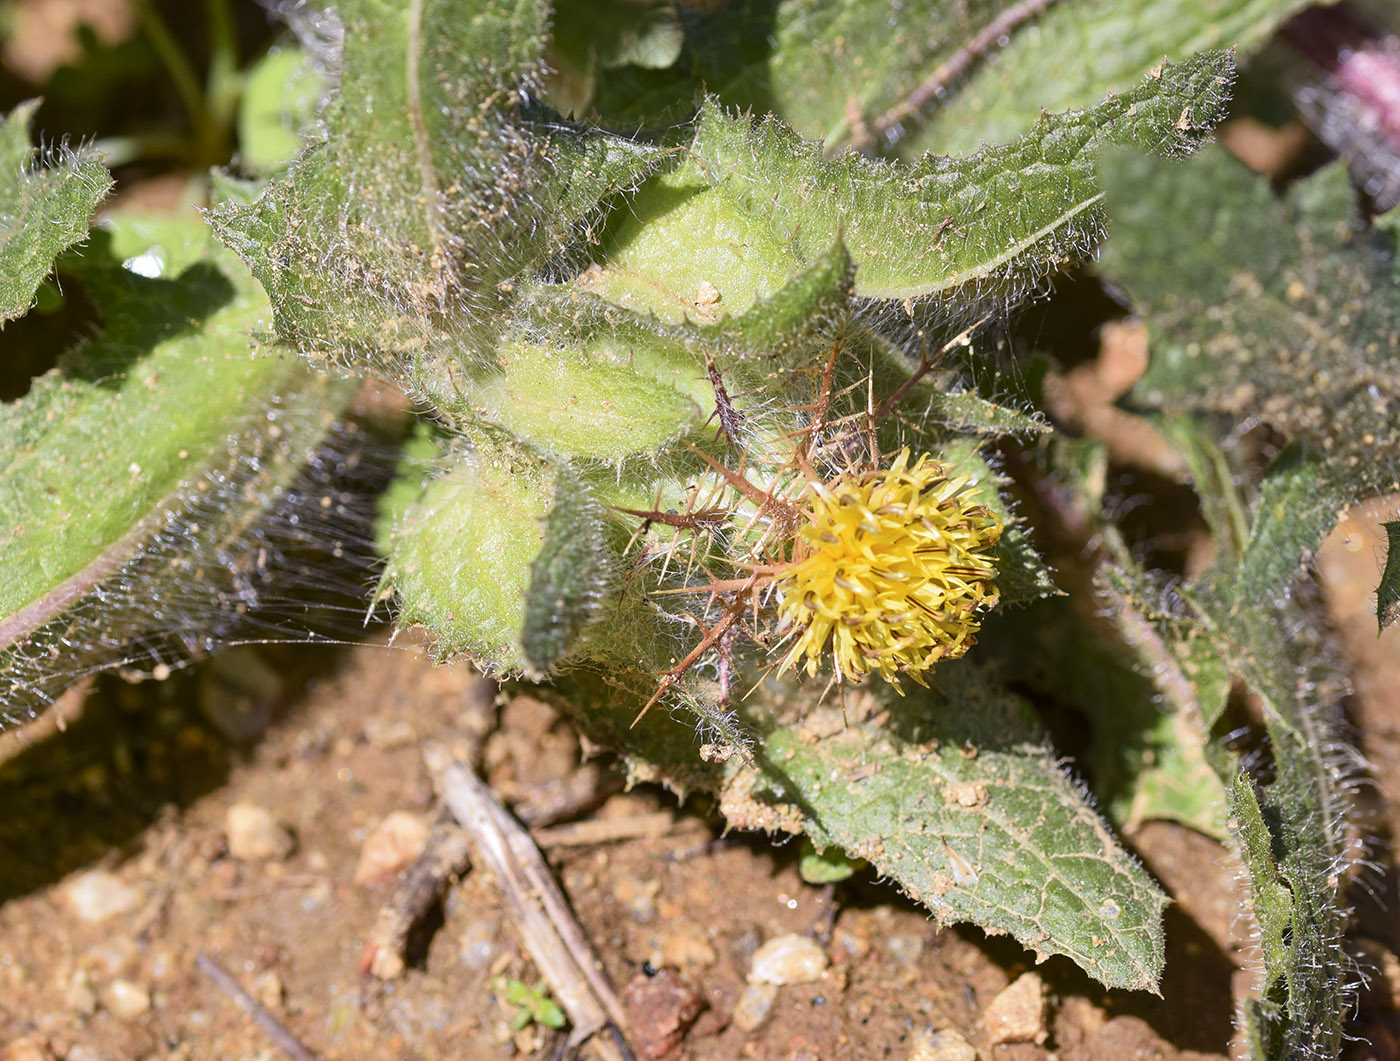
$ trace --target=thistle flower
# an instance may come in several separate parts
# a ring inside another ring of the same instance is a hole
[[[890,469],[841,476],[827,484],[812,484],[809,521],[800,531],[792,566],[778,579],[780,629],[794,638],[778,672],[803,664],[809,676],[816,673],[829,642],[837,677],[857,682],[874,670],[898,688],[902,673],[924,685],[922,676],[940,660],[961,657],[975,642],[980,610],[996,604],[994,548],[1003,529],[994,513],[973,501],[969,477],[948,478],[942,465],[922,454],[911,469],[907,447]]]

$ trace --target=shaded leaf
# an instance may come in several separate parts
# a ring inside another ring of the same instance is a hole
[[[1383,632],[1386,627],[1400,621],[1400,521],[1391,521],[1384,524],[1387,535],[1387,555],[1377,592],[1377,615],[1379,629]]]
[[[920,151],[973,152],[983,144],[1005,141],[1034,121],[1042,109],[1056,111],[1089,106],[1106,94],[1123,92],[1165,61],[1179,61],[1206,49],[1235,48],[1247,53],[1263,43],[1280,23],[1306,5],[1299,0],[1167,0],[1145,7],[1134,0],[1087,0],[1071,3],[1052,3],[1032,18],[1019,19],[1004,48],[992,41],[993,54],[975,63],[963,83],[953,83],[928,114],[925,125],[915,122],[913,135],[898,147],[906,155]],[[1005,2],[996,5],[1004,10],[1017,5]]]
[[[1268,184],[1219,151],[1208,151],[1189,166],[1167,168],[1144,158],[1115,157],[1105,171],[1114,235],[1104,250],[1104,269],[1127,287],[1147,320],[1153,339],[1153,360],[1133,399],[1175,414],[1203,410],[1259,420],[1308,445],[1319,460],[1318,481],[1347,500],[1395,489],[1400,481],[1400,303],[1390,270],[1390,244],[1384,234],[1363,232],[1355,215],[1355,201],[1344,166],[1336,165],[1295,187],[1284,201],[1275,198]]]
[[[6,562],[0,590],[0,719],[10,723],[37,709],[79,676],[130,654],[129,641],[145,634],[217,639],[214,598],[227,566],[257,543],[243,540],[263,513],[275,506],[350,395],[346,383],[330,383],[295,358],[256,353],[247,334],[266,318],[267,303],[256,283],[229,254],[209,247],[206,231],[190,222],[149,223],[125,219],[71,266],[97,301],[107,325],[100,336],[66,356],[58,369],[37,380],[26,397],[0,408],[0,510],[7,514],[0,531]],[[123,267],[121,261],[138,256],[170,277],[148,278]]]

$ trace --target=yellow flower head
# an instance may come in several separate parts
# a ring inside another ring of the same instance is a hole
[[[922,675],[942,659],[958,658],[974,644],[981,610],[997,603],[993,549],[1003,529],[995,514],[973,502],[969,477],[947,478],[944,467],[924,455],[909,469],[910,450],[905,449],[888,470],[841,476],[827,484],[812,484],[809,523],[801,529],[793,565],[779,579],[781,628],[795,637],[778,673],[804,661],[807,673],[814,676],[829,642],[838,677],[856,682],[875,670],[899,689],[898,674],[906,674],[923,685]]]

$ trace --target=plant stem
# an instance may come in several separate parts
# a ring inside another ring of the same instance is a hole
[[[151,0],[133,0],[133,5],[145,33],[167,71],[188,114],[197,139],[202,140],[202,135],[209,125],[209,117],[204,97],[195,74],[169,29]]]

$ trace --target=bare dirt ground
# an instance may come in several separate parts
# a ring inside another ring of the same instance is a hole
[[[924,912],[866,874],[827,889],[802,882],[795,845],[724,832],[711,808],[647,788],[621,793],[621,773],[605,758],[586,759],[572,731],[542,702],[524,693],[482,701],[482,680],[465,667],[435,669],[413,651],[373,645],[337,652],[279,647],[237,649],[159,683],[104,679],[70,696],[45,721],[0,739],[0,1059],[280,1058],[280,1050],[196,964],[201,953],[215,960],[318,1058],[554,1057],[563,1041],[537,1025],[512,1033],[504,981],[537,979],[490,873],[466,871],[416,938],[410,969],[387,983],[370,974],[372,926],[435,812],[436,796],[421,751],[428,742],[477,747],[493,791],[525,817],[574,818],[535,834],[614,986],[645,985],[653,974],[702,1011],[669,1056],[681,1058],[872,1059],[1181,1059],[1225,1056],[1230,1049],[1234,1000],[1252,981],[1243,894],[1225,849],[1177,825],[1150,822],[1126,839],[1177,900],[1167,913],[1168,958],[1162,996],[1103,991],[1060,958],[1035,968],[1048,1000],[1015,1041],[996,1044],[998,995],[1033,965],[1019,945],[964,927],[939,929]],[[1345,651],[1357,669],[1352,715],[1377,781],[1361,807],[1379,867],[1363,873],[1356,940],[1371,973],[1356,1024],[1355,1058],[1397,1056],[1395,882],[1388,868],[1400,740],[1396,630],[1377,640],[1369,600],[1385,503],[1345,520],[1317,562]],[[783,934],[813,935],[830,963],[818,980],[744,994],[755,950]],[[668,1019],[663,1007],[630,1011],[641,1038]]]
[[[366,939],[403,863],[372,838],[385,818],[427,824],[436,798],[420,753],[424,741],[463,741],[462,714],[477,681],[467,668],[434,669],[414,653],[370,646],[319,659],[316,674],[283,687],[274,720],[252,747],[241,752],[207,718],[212,712],[225,730],[266,702],[241,697],[256,666],[287,666],[288,650],[236,654],[161,684],[108,681],[66,704],[66,731],[6,736],[0,775],[0,850],[0,1056],[9,1061],[50,1058],[274,1058],[278,1049],[195,965],[200,952],[214,958],[319,1058],[506,1058],[551,1050],[553,1037],[536,1026],[512,1035],[501,978],[535,979],[488,873],[470,871],[449,891],[419,967],[386,984],[367,974]],[[1182,828],[1150,823],[1129,840],[1178,900],[1168,913],[1169,956],[1163,997],[1100,990],[1062,959],[1039,966],[1050,1004],[1025,1041],[994,1046],[986,1018],[994,998],[1032,964],[1020,946],[964,928],[942,930],[888,887],[860,876],[828,891],[801,881],[794,844],[774,849],[761,837],[725,835],[704,805],[681,807],[659,789],[610,794],[583,819],[637,836],[611,842],[586,842],[596,826],[539,832],[550,864],[618,988],[671,968],[706,1007],[672,1056],[700,1058],[960,1058],[1039,1059],[1197,1058],[1223,1055],[1231,1034],[1232,993],[1247,984],[1234,924],[1240,900],[1224,849]],[[508,801],[548,803],[569,786],[605,794],[617,785],[613,771],[582,763],[577,741],[547,706],[526,695],[503,703],[484,750],[487,778]],[[779,986],[769,1006],[740,1001],[754,951],[775,935],[822,932],[830,965],[819,981]],[[379,878],[356,875],[367,848],[381,856]],[[236,821],[250,807],[267,811],[260,832]]]

